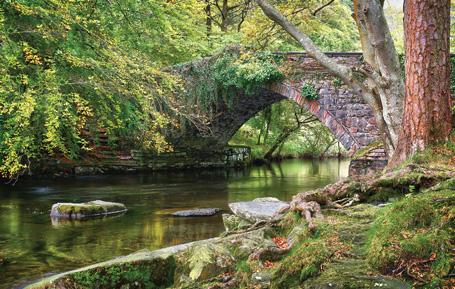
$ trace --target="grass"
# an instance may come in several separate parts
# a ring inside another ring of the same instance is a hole
[[[385,208],[374,222],[369,232],[369,241],[367,247],[367,259],[372,266],[385,274],[395,275],[407,278],[426,288],[439,288],[445,283],[444,279],[455,264],[450,251],[454,246],[454,237],[455,213],[454,202],[455,198],[454,179],[451,179],[421,193],[409,195]]]
[[[349,247],[341,241],[336,231],[331,224],[322,223],[318,225],[316,232],[312,236],[305,239],[294,247],[291,251],[279,264],[275,272],[271,288],[297,288],[299,284],[312,277],[320,273],[323,264],[331,259],[341,255],[343,252],[347,251]]]
[[[455,169],[455,131],[453,131],[449,138],[449,141],[433,145],[429,147],[425,150],[416,154],[404,162],[396,168],[398,169],[402,168],[411,164],[420,165],[432,168],[438,168]]]

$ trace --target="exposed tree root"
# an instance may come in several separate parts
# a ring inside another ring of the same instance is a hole
[[[341,181],[323,188],[307,192],[300,193],[294,196],[290,204],[290,210],[299,212],[305,218],[308,223],[310,230],[314,229],[316,226],[313,219],[319,219],[323,218],[321,210],[321,206],[332,207],[338,209],[348,207],[360,200],[357,194],[353,196],[349,196],[351,183],[348,181]]]
[[[279,248],[275,246],[272,247],[262,248],[253,252],[249,257],[248,259],[251,260],[271,261],[275,261],[279,260],[286,254],[290,251],[292,247],[290,246],[286,248]]]

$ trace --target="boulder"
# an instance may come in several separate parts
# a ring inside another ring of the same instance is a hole
[[[207,242],[196,244],[190,247],[180,258],[183,264],[182,268],[183,274],[177,274],[177,278],[179,278],[178,283],[184,283],[204,280],[232,270],[234,265],[234,258],[227,247],[221,243],[214,243]]]
[[[175,269],[175,260],[174,256],[161,250],[153,251],[144,250],[133,254],[116,258],[112,260],[96,264],[45,278],[33,284],[26,286],[25,289],[41,289],[45,288],[50,289],[75,288],[167,288],[173,284],[173,273]]]
[[[194,208],[196,209],[178,211],[173,213],[172,215],[174,216],[181,217],[186,217],[205,216],[211,216],[216,214],[222,210],[219,208]]]
[[[265,237],[271,233],[266,231],[264,227],[259,229],[239,234],[238,235],[234,234],[225,238],[220,240],[229,250],[233,253],[236,260],[244,260],[248,258],[254,251],[264,248],[268,248],[276,246],[272,240]]]
[[[57,203],[52,206],[50,217],[54,218],[79,219],[110,215],[123,213],[127,211],[127,209],[124,204],[111,202],[107,202],[99,200],[83,203]]]
[[[230,231],[234,231],[246,228],[252,225],[252,223],[238,216],[230,214],[222,214],[223,223],[225,228],[226,232]]]
[[[280,213],[284,210],[289,207],[289,204],[274,198],[266,197],[268,198],[259,198],[252,200],[254,201],[242,202],[230,203],[229,206],[233,213],[238,216],[250,222],[267,221],[279,217]]]

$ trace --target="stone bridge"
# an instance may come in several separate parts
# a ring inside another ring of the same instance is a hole
[[[230,106],[223,104],[218,105],[216,116],[209,126],[210,134],[199,133],[199,145],[213,149],[224,147],[240,127],[257,113],[274,103],[287,99],[292,100],[308,110],[330,129],[346,150],[352,153],[378,139],[379,134],[372,111],[362,98],[350,92],[346,85],[342,84],[340,80],[330,74],[313,59],[304,53],[297,52],[283,53],[286,69],[293,71],[291,79],[285,79],[279,83],[274,83],[261,88],[251,95],[247,95],[242,91],[236,92]],[[362,53],[327,53],[327,55],[339,63],[352,67],[360,65],[362,61]],[[315,88],[319,96],[317,100],[309,100],[301,96],[301,89],[304,84],[310,84]],[[182,136],[181,141],[186,138]]]

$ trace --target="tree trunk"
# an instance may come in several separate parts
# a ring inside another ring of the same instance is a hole
[[[287,139],[291,134],[301,128],[299,127],[301,126],[297,126],[293,128],[286,129],[282,132],[280,134],[272,146],[267,152],[264,156],[264,159],[268,159],[268,160],[272,158],[273,154],[277,148],[287,140]]]
[[[228,29],[228,23],[229,17],[228,12],[229,14],[228,0],[223,0],[223,4],[221,12],[221,23],[220,27],[221,31],[226,33]]]
[[[211,35],[212,31],[212,24],[211,7],[210,0],[205,0],[206,5],[204,11],[205,9],[206,17],[206,32],[208,39]]]
[[[424,149],[430,144],[440,141],[447,141],[451,130],[450,58],[449,44],[450,26],[450,0],[405,0],[405,36],[406,60],[405,65],[406,75],[405,102],[403,124],[397,148],[391,162],[392,167],[415,153]]]

